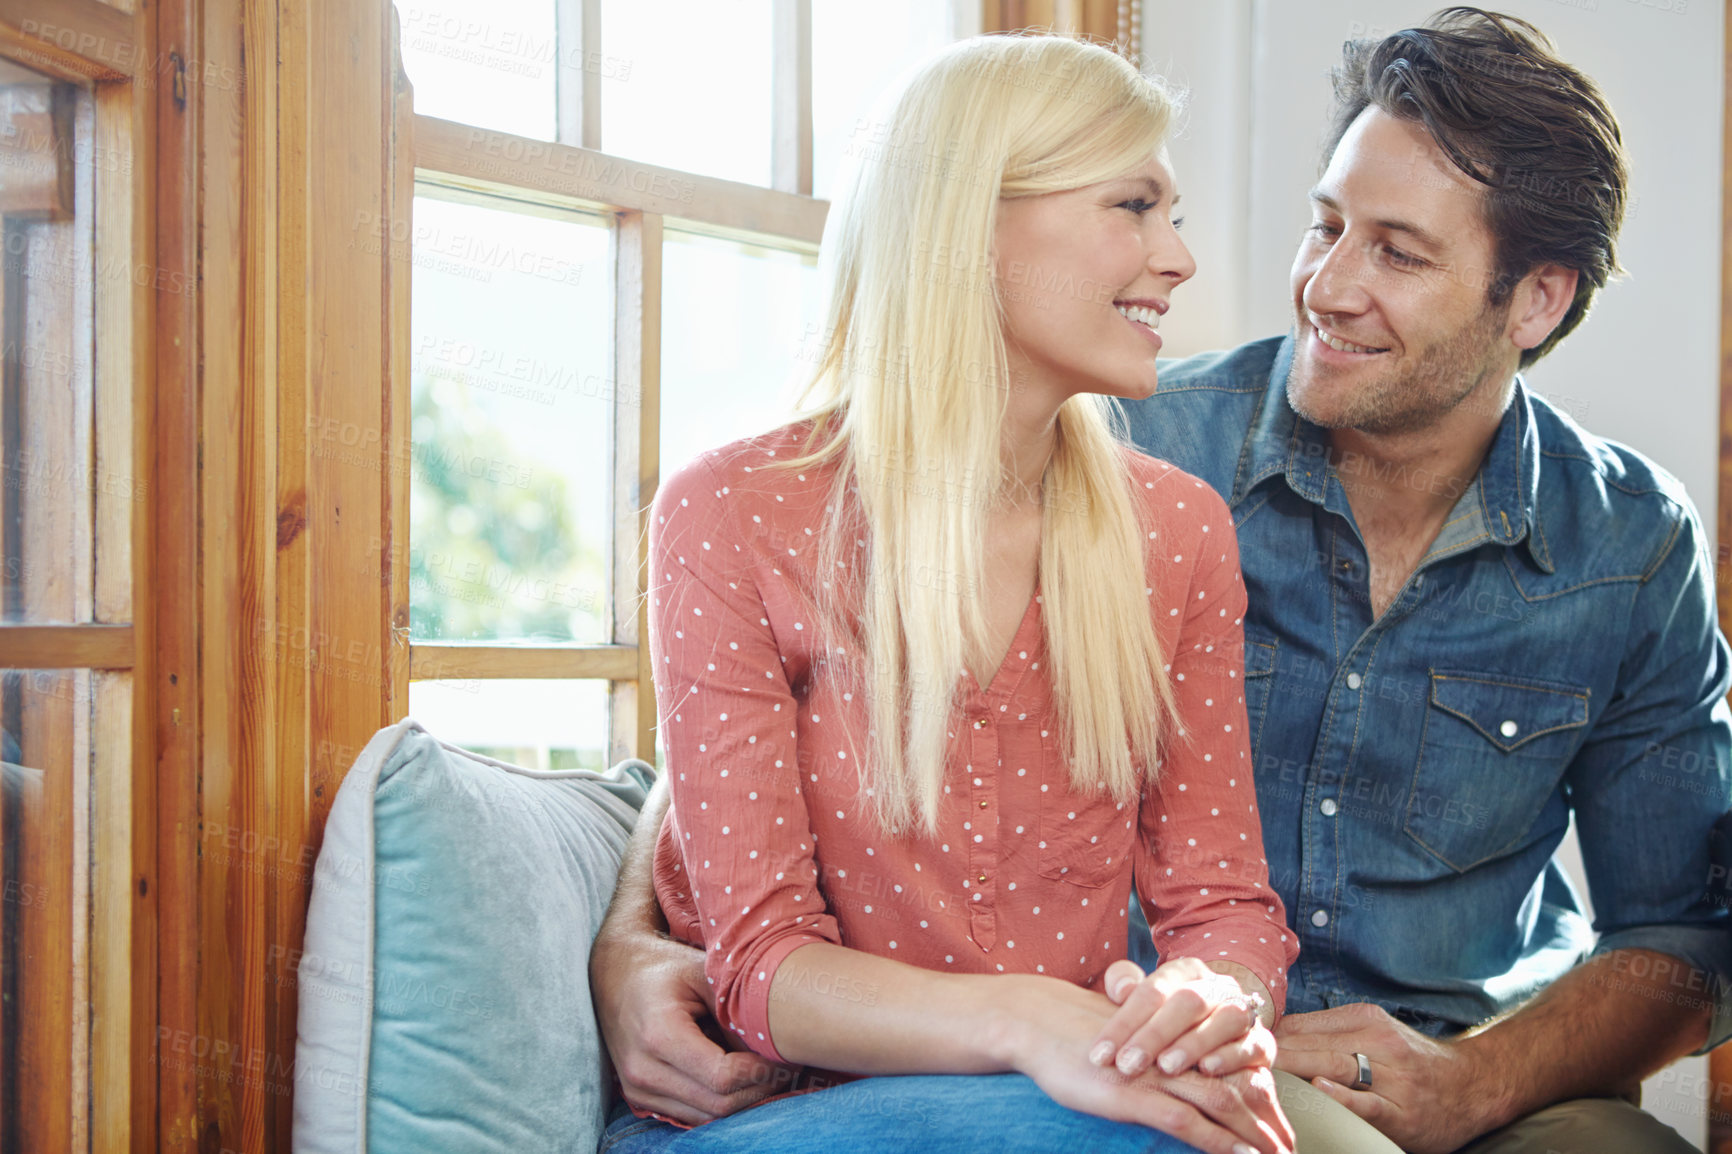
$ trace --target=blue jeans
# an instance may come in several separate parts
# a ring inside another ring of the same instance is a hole
[[[600,1154],[778,1154],[801,1151],[891,1153],[935,1149],[954,1154],[1197,1154],[1191,1145],[1140,1125],[1107,1120],[1061,1107],[1025,1075],[930,1075],[873,1077],[771,1101],[688,1131],[662,1122],[637,1118],[621,1103],[600,1142]]]

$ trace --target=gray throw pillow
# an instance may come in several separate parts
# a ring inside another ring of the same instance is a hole
[[[496,762],[438,741],[411,719],[377,733],[348,773],[333,804],[317,866],[298,978],[299,1007],[293,1146],[297,1154],[594,1151],[607,1107],[601,1041],[593,1016],[587,967],[590,946],[611,898],[621,853],[655,771],[641,762],[626,762],[608,771],[535,771]]]

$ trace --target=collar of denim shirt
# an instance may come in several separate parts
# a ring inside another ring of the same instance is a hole
[[[1465,513],[1483,519],[1483,532],[1495,543],[1509,547],[1525,541],[1533,561],[1547,574],[1555,572],[1539,517],[1540,445],[1527,386],[1519,374],[1515,379],[1513,396],[1474,481],[1462,494],[1447,520],[1454,522]],[[1290,334],[1281,344],[1271,368],[1269,380],[1240,457],[1230,502],[1237,509],[1255,488],[1277,475],[1284,476],[1290,488],[1310,501],[1350,517],[1340,486],[1328,461],[1330,440],[1327,430],[1297,415],[1288,401],[1286,385],[1293,359],[1293,339]],[[1340,502],[1330,500],[1332,483]]]

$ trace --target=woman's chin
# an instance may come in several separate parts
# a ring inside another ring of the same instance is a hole
[[[1146,400],[1158,390],[1158,383],[1155,373],[1151,370],[1144,379],[1117,383],[1114,386],[1093,390],[1120,400]]]

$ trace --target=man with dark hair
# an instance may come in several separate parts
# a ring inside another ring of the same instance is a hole
[[[1283,1103],[1307,1152],[1391,1149],[1354,1114],[1410,1153],[1691,1150],[1690,1145],[1623,1099],[1652,1071],[1732,1035],[1732,946],[1724,869],[1710,849],[1732,803],[1731,655],[1717,628],[1709,540],[1681,485],[1635,451],[1588,434],[1527,389],[1518,375],[1579,323],[1616,265],[1627,172],[1617,124],[1594,83],[1562,61],[1531,24],[1463,7],[1378,42],[1349,45],[1337,81],[1339,116],[1293,271],[1293,333],[1164,366],[1156,396],[1126,405],[1135,442],[1211,483],[1233,508],[1247,592],[1245,697],[1270,874],[1301,942],[1279,1036]],[[754,1061],[703,1044],[680,1008],[702,1006],[701,964],[651,936],[646,883],[629,873],[592,963],[603,1024],[631,1097],[701,1119],[761,1098]],[[1592,926],[1555,855],[1574,816],[1594,907]]]

